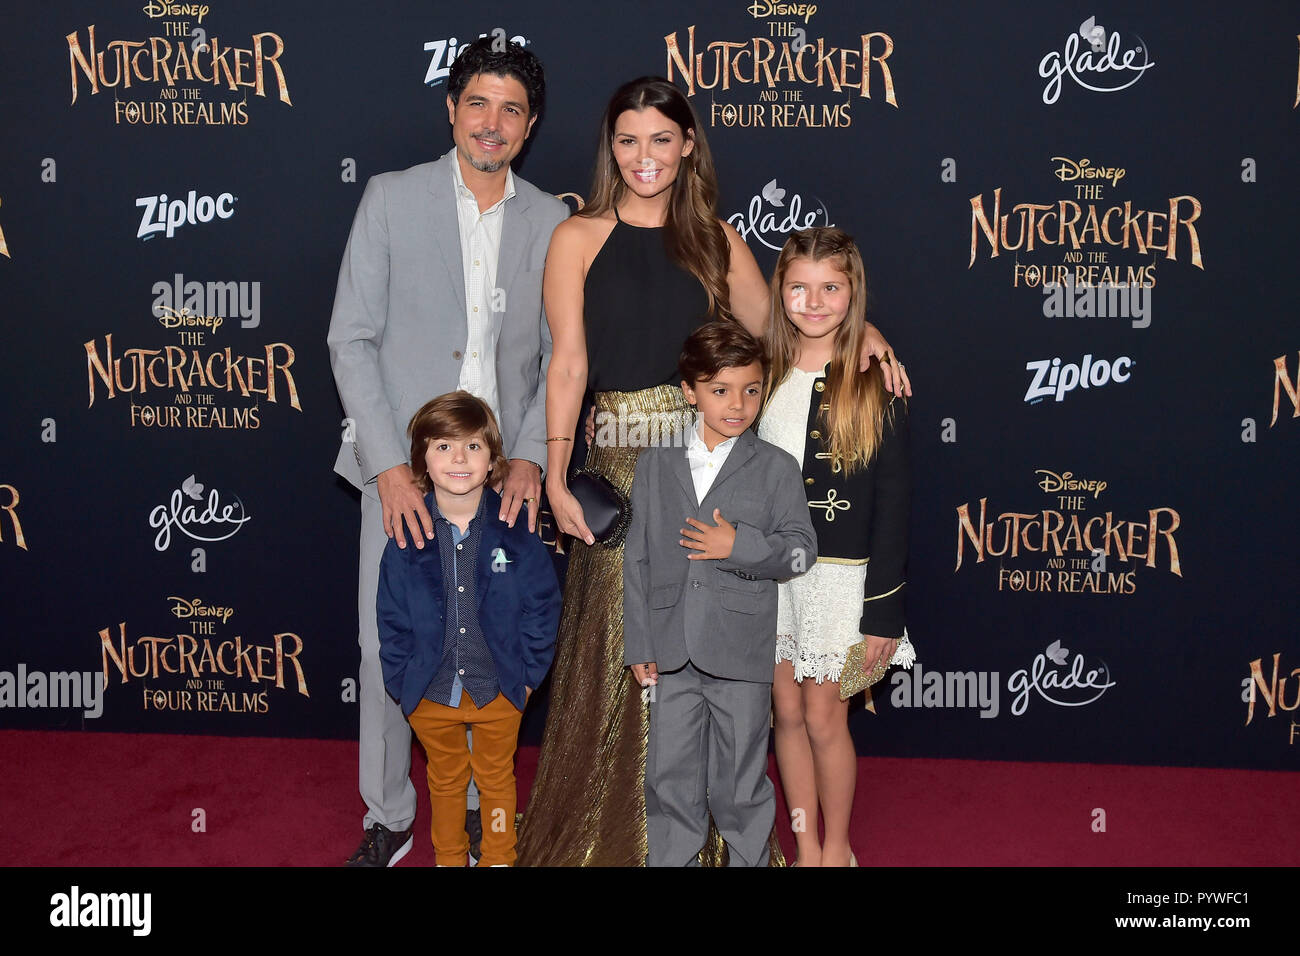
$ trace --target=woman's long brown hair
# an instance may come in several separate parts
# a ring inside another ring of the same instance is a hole
[[[616,208],[627,188],[612,151],[616,122],[626,112],[655,108],[677,125],[685,136],[694,140],[694,149],[682,159],[672,190],[665,225],[665,243],[671,259],[699,279],[708,294],[710,315],[715,318],[731,317],[728,277],[731,250],[716,213],[718,188],[715,168],[708,144],[688,100],[673,84],[659,77],[647,76],[628,82],[617,90],[605,110],[589,201],[578,215],[594,218]]]

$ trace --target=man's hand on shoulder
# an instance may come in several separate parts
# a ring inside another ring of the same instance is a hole
[[[528,513],[528,527],[531,534],[536,532],[536,519],[541,488],[541,467],[534,462],[524,459],[509,459],[509,474],[497,489],[502,497],[502,510],[499,518],[513,528],[518,514],[522,506],[527,505]]]
[[[422,494],[416,484],[408,464],[400,464],[380,473],[377,478],[377,488],[381,502],[383,527],[389,538],[395,539],[399,548],[406,548],[406,538],[403,520],[416,547],[422,549],[424,545],[424,538],[433,538],[433,523]]]

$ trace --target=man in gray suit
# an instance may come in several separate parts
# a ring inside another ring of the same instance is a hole
[[[552,345],[541,302],[542,272],[552,230],[569,214],[565,204],[512,174],[510,166],[543,110],[545,93],[541,62],[523,47],[486,37],[462,49],[449,74],[447,105],[455,147],[435,162],[373,177],[365,188],[342,259],[328,339],[333,371],[348,423],[334,469],[361,491],[359,623],[360,792],[367,806],[362,844],[348,861],[349,866],[391,866],[409,850],[417,795],[410,779],[410,729],[398,705],[385,692],[380,665],[376,615],[378,568],[387,538],[422,549],[434,526],[410,470],[406,428],[413,413],[432,397],[461,388],[485,400],[497,416],[511,468],[501,490],[503,519],[512,525],[524,505],[533,531],[545,452],[545,378]]]
[[[757,438],[751,430],[763,389],[763,346],[734,321],[707,322],[687,340],[681,356],[682,388],[699,415],[686,447],[647,448],[638,458],[631,493],[632,517],[624,552],[624,659],[650,697],[650,724],[645,783],[649,866],[692,866],[706,839],[709,813],[728,846],[730,866],[765,866],[768,862],[768,841],[775,815],[775,790],[766,773],[777,616],[777,579],[789,579],[816,561],[816,540],[798,465],[788,453]]]

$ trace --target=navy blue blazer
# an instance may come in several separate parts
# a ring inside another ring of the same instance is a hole
[[[526,700],[525,688],[537,688],[551,666],[561,610],[561,594],[551,555],[537,535],[529,532],[524,511],[512,529],[499,519],[500,496],[486,487],[476,571],[479,624],[494,661],[501,693],[522,711]],[[402,550],[390,538],[381,561],[377,600],[380,655],[386,689],[408,716],[415,710],[441,664],[445,632],[445,584],[437,542],[427,539],[423,550],[410,543]],[[494,572],[491,567],[498,548],[505,556],[504,570]],[[432,505],[433,493],[428,493],[425,504]]]

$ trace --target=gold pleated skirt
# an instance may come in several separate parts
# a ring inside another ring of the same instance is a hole
[[[519,828],[517,866],[642,866],[646,856],[644,780],[648,730],[648,706],[624,662],[622,547],[589,546],[572,538],[564,587],[564,602],[552,672],[548,715],[536,775]],[[625,494],[629,494],[636,460],[648,436],[663,435],[665,423],[684,420],[689,408],[679,387],[660,386],[636,392],[596,392],[597,436],[585,466],[603,475]],[[727,853],[724,842],[710,821],[708,839],[698,858],[704,866],[726,865]],[[785,865],[774,830],[771,840],[771,866]]]

